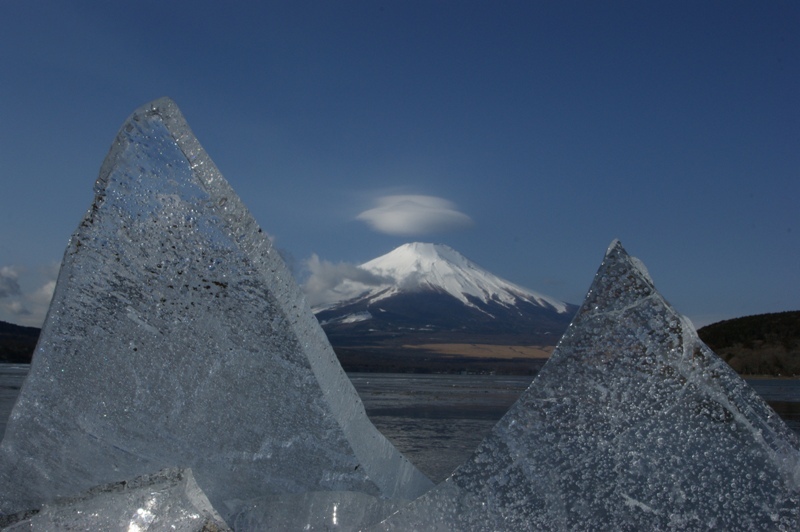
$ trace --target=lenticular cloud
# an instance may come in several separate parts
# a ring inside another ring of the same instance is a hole
[[[378,198],[378,206],[361,213],[356,218],[365,222],[376,231],[399,236],[407,236],[427,234],[463,228],[472,225],[472,221],[470,217],[456,209],[455,205],[448,200],[434,196],[418,195],[391,195]]]
[[[6,266],[1,268],[0,269],[0,298],[15,296],[21,294],[21,290],[19,285],[17,272],[12,267]]]

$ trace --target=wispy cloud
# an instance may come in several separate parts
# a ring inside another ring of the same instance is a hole
[[[18,273],[15,268],[9,266],[0,267],[0,298],[4,298],[13,297],[21,294],[21,289],[18,280]]]
[[[56,284],[56,280],[49,280],[28,296],[31,302],[38,307],[48,307],[52,299]]]
[[[306,267],[310,274],[303,287],[309,305],[313,307],[332,303],[357,296],[371,286],[377,286],[391,281],[391,280],[365,270],[354,264],[342,262],[338,263],[322,260],[314,253],[306,262]]]
[[[423,195],[390,195],[377,198],[378,206],[358,214],[357,219],[365,222],[376,231],[399,236],[408,236],[421,235],[459,229],[472,225],[472,218],[457,210],[456,206],[450,201],[439,197]]]
[[[42,269],[38,280],[34,281],[35,288],[28,290],[21,285],[19,280],[26,270],[10,266],[0,267],[0,320],[7,321],[23,325],[38,327],[42,325],[54,292],[58,270],[58,263]]]

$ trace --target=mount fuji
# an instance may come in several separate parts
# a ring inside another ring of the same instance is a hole
[[[384,255],[360,265],[358,280],[346,279],[329,291],[327,301],[312,308],[338,354],[345,349],[370,346],[397,347],[418,344],[473,344],[554,346],[570,322],[578,307],[514,284],[487,271],[446,245],[416,242],[403,245]]]

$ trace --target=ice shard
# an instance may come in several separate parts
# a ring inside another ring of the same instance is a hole
[[[38,512],[13,523],[0,523],[6,531],[41,530],[122,530],[133,531],[156,530],[173,530],[178,532],[225,531],[231,530],[212,506],[195,481],[191,470],[165,469],[154,474],[146,475],[129,480],[96,487],[81,495],[47,504]]]
[[[190,468],[215,508],[231,508],[225,502],[283,493],[315,491],[355,491],[378,497],[413,499],[432,486],[368,421],[362,404],[281,257],[193,135],[174,102],[165,98],[141,107],[123,124],[96,181],[94,202],[67,245],[56,288],[28,376],[13,411],[0,450],[0,513],[16,512],[99,485],[171,467]]]
[[[707,529],[730,530],[800,530],[800,455],[798,438],[738,375],[700,341],[690,322],[674,311],[655,288],[644,266],[615,241],[610,247],[583,304],[553,354],[534,381],[465,464],[448,479],[379,525],[383,530],[628,530]]]

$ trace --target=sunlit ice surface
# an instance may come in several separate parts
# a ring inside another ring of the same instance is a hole
[[[358,397],[283,260],[192,133],[173,101],[163,98],[140,108],[124,123],[101,169],[92,205],[68,243],[54,296],[29,373],[10,417],[0,451],[0,512],[9,513],[34,508],[60,497],[72,496],[101,484],[134,478],[168,467],[191,468],[199,486],[227,519],[237,512],[236,504],[264,495],[326,491],[353,491],[380,498],[411,500],[433,485],[372,426]]]
[[[473,456],[448,479],[382,523],[382,530],[434,529],[449,530],[650,530],[654,529],[795,530],[800,528],[800,451],[797,437],[747,384],[700,341],[689,321],[677,313],[658,292],[640,260],[630,257],[616,240],[610,247],[580,310],[553,354],[534,381],[476,450]]]
[[[110,530],[134,532],[158,530],[194,531],[205,530],[230,530],[197,485],[191,471],[172,468],[121,482],[98,486],[84,493],[45,504],[38,512],[9,526],[4,530]]]

